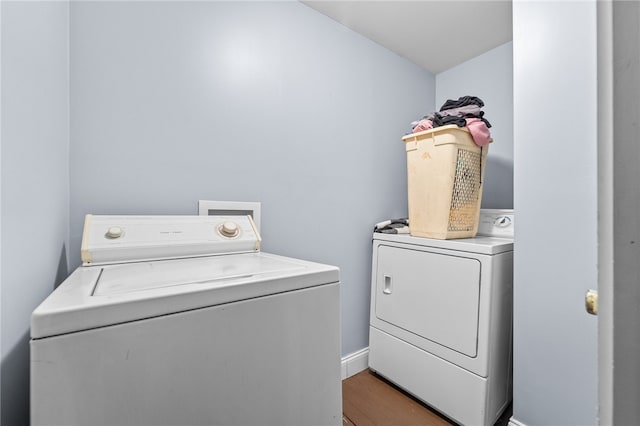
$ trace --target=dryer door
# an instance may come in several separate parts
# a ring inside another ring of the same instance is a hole
[[[477,356],[478,320],[480,296],[480,261],[476,259],[380,245],[377,252],[375,315],[379,319],[443,346],[471,357]]]

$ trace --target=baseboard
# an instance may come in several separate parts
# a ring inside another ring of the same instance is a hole
[[[356,374],[368,368],[368,357],[369,349],[364,347],[363,349],[348,355],[342,358],[341,367],[341,375],[343,380]]]
[[[526,426],[525,424],[520,422],[513,417],[511,417],[509,421],[508,426]]]

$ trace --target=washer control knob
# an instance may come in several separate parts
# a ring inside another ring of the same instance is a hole
[[[230,221],[225,221],[220,227],[220,231],[223,236],[228,237],[234,237],[238,235],[239,231],[238,225],[234,222]]]
[[[112,239],[120,238],[123,234],[123,230],[121,227],[117,226],[111,226],[107,231],[105,235],[107,238]]]

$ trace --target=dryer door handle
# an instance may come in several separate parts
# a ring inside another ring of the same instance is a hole
[[[392,280],[391,276],[387,275],[385,275],[383,276],[384,280],[384,283],[383,294],[391,294],[392,292]]]

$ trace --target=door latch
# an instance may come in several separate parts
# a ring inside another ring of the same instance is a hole
[[[592,315],[598,315],[598,292],[595,290],[588,290],[585,296],[585,307],[587,312]]]

